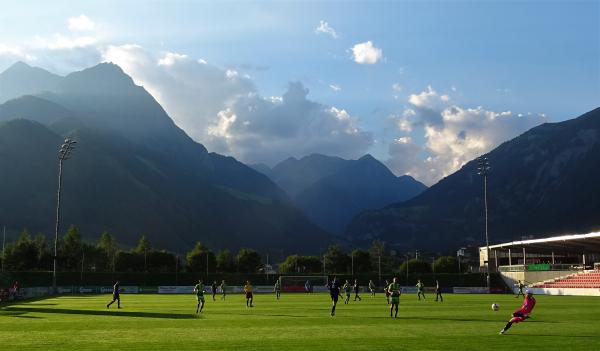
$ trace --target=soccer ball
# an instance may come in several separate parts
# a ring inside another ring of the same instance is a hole
[[[492,310],[494,311],[498,311],[499,309],[499,305],[495,303],[494,302],[491,306]]]

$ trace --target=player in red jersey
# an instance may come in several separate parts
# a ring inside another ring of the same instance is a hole
[[[511,327],[513,323],[518,323],[524,321],[529,318],[532,311],[535,306],[536,302],[535,297],[534,299],[533,294],[530,290],[526,290],[526,295],[523,301],[523,303],[520,309],[514,311],[511,318],[506,325],[500,332],[500,334],[504,334]]]

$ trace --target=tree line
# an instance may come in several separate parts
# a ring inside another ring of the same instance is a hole
[[[129,249],[120,249],[115,236],[107,232],[102,233],[98,241],[93,243],[83,241],[80,231],[76,226],[71,226],[63,236],[58,239],[57,254],[58,270],[63,271],[132,272],[172,272],[181,271],[205,273],[256,273],[266,268],[260,255],[256,250],[249,248],[242,248],[235,254],[226,249],[216,253],[199,242],[182,257],[170,251],[153,248],[146,236],[142,234],[136,247]],[[443,255],[430,263],[420,259],[396,256],[392,250],[388,250],[383,242],[375,240],[369,249],[355,249],[348,252],[338,245],[332,245],[320,256],[303,255],[289,255],[279,263],[278,274],[323,274],[376,273],[380,271],[385,274],[406,272],[407,268],[412,273],[458,273],[458,263],[455,257]],[[6,246],[4,254],[1,259],[5,271],[47,271],[52,269],[54,248],[49,243],[45,235],[39,234],[33,237],[27,230],[23,230],[17,239]]]

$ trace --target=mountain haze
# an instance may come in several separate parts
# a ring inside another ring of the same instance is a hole
[[[22,62],[17,62],[1,73],[0,74],[0,104],[8,100],[20,97],[26,95],[38,94],[47,91],[55,90],[62,77],[51,73],[40,68],[30,66]]]
[[[409,176],[396,177],[387,167],[370,155],[366,155],[357,160],[345,160],[341,158],[314,154],[300,159],[292,158],[287,159],[278,164],[266,173],[291,196],[295,204],[306,213],[312,221],[330,232],[341,234],[351,219],[363,210],[380,208],[389,204],[410,199],[424,190],[426,186]]]

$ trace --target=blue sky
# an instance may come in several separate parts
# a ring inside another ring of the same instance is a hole
[[[63,74],[107,59],[107,47],[134,44],[143,48],[145,55],[159,59],[168,53],[183,55],[189,60],[203,59],[216,69],[234,72],[245,80],[243,85],[265,99],[284,95],[290,82],[299,80],[310,92],[305,101],[346,111],[354,122],[331,128],[355,129],[365,133],[359,139],[339,138],[339,145],[315,137],[315,147],[294,148],[295,139],[285,141],[281,135],[262,134],[264,129],[249,131],[230,126],[247,117],[233,107],[241,108],[243,101],[215,107],[214,111],[229,111],[238,121],[220,124],[216,113],[203,111],[211,116],[195,121],[188,116],[199,112],[184,109],[185,101],[159,100],[178,123],[195,138],[220,152],[231,154],[247,162],[272,162],[283,155],[268,149],[276,147],[297,157],[315,150],[351,158],[368,151],[387,164],[396,172],[414,174],[430,183],[455,169],[475,154],[485,152],[500,142],[544,121],[558,121],[574,117],[600,105],[600,1],[499,1],[293,2],[104,1],[50,2],[21,1],[3,5],[0,14],[0,70],[18,58]],[[146,65],[124,69],[156,95],[164,95],[159,87],[169,85],[164,80],[148,78],[143,72],[154,69]],[[374,64],[358,64],[351,48],[369,41],[382,55]],[[92,38],[94,42],[59,50],[46,44],[58,36],[73,40],[79,36]],[[93,29],[69,31],[67,20],[84,14],[94,24]],[[321,21],[325,22],[337,35],[315,31]],[[467,142],[451,136],[464,130],[475,138]],[[266,105],[264,114],[280,114],[288,110]],[[428,114],[443,115],[455,111],[455,116],[432,121]],[[505,124],[492,117],[510,111]],[[220,132],[202,134],[212,122]],[[254,115],[244,120],[248,124],[259,124]],[[306,117],[291,114],[288,120],[301,121]],[[500,130],[497,135],[481,132],[487,128]],[[260,138],[279,142],[255,144]],[[313,120],[327,116],[308,112]],[[411,167],[406,162],[430,162]],[[410,126],[398,129],[401,119]],[[428,157],[439,158],[439,162],[427,161]],[[250,144],[256,153],[243,148]]]

